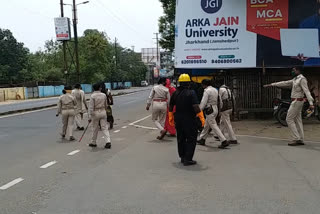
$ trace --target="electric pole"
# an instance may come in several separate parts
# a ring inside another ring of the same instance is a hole
[[[159,53],[159,33],[155,33],[156,37],[155,40],[156,38],[157,52],[157,66],[160,66]]]
[[[79,84],[80,82],[80,71],[79,58],[78,41],[77,23],[77,9],[76,0],[73,0],[73,19],[74,35],[75,51],[76,68],[77,77],[78,81]]]
[[[65,43],[68,41],[63,41],[63,49],[64,65],[64,73],[66,76],[66,86],[68,83],[68,67],[67,62],[66,47],[67,44]],[[64,17],[64,9],[63,0],[60,0],[61,13],[61,17]]]

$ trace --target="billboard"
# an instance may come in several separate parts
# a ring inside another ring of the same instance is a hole
[[[320,0],[263,0],[177,0],[176,3],[175,49],[176,53],[175,64],[177,68],[243,68],[260,67],[264,66],[269,67],[286,67],[294,65],[320,66],[320,59],[319,50],[320,38],[319,34],[320,26]]]
[[[65,17],[59,17],[61,18],[56,18],[54,19],[55,27],[56,37],[57,41],[67,41],[71,39],[70,26],[70,22],[69,18]]]

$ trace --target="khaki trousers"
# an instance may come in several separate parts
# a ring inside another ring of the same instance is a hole
[[[165,123],[167,111],[167,102],[153,102],[152,116],[152,120],[154,121],[156,126],[160,131],[164,130]]]
[[[82,123],[81,110],[78,110],[78,108],[75,112],[75,122],[77,127],[81,128],[82,127]]]
[[[68,135],[70,136],[68,137],[73,136],[73,129],[75,113],[75,110],[71,109],[69,110],[62,110],[62,122],[63,126],[62,130],[62,134],[65,135],[67,134],[67,129],[68,131]]]
[[[214,112],[212,114],[208,115],[206,115],[206,119],[204,128],[200,135],[200,139],[205,139],[208,137],[210,128],[212,129],[214,133],[218,136],[221,142],[225,141],[226,139],[224,135],[222,133],[220,129],[217,124],[216,119],[216,118],[218,114],[218,110],[217,106],[213,106],[213,108]]]
[[[286,120],[289,128],[291,131],[293,140],[295,141],[302,140],[303,142],[304,138],[304,133],[302,119],[302,110],[304,103],[303,101],[293,101],[291,104],[289,109],[288,112]]]
[[[236,141],[237,140],[231,123],[230,116],[232,112],[232,109],[231,109],[223,112],[221,112],[221,122],[220,126],[221,130],[224,135],[224,136],[228,136],[228,140]]]
[[[105,142],[107,143],[111,143],[110,134],[108,129],[108,125],[106,111],[104,110],[100,110],[98,111],[94,111],[92,117],[92,126],[93,130],[92,143],[95,144],[96,144],[97,139],[99,130],[100,129],[99,124],[100,123]]]

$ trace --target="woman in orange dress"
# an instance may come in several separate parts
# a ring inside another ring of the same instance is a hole
[[[176,132],[175,127],[170,125],[169,122],[169,109],[167,109],[167,113],[165,125],[165,129],[171,136],[175,136],[176,134]],[[171,98],[173,94],[176,90],[175,88],[171,86],[171,82],[168,78],[166,81],[166,86],[169,90],[169,91]],[[175,112],[175,107],[174,110],[173,112]]]

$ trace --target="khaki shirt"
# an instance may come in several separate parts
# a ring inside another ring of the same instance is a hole
[[[170,96],[169,89],[162,85],[156,85],[158,86],[154,86],[152,90],[148,99],[147,103],[150,104],[152,103],[153,99],[160,99],[167,100],[168,103],[170,103]]]
[[[88,113],[89,119],[91,119],[94,112],[97,111],[102,111],[100,110],[106,111],[108,106],[107,100],[107,96],[103,93],[99,91],[95,91],[91,96],[90,100]]]
[[[283,88],[288,87],[292,88],[291,98],[304,98],[304,94],[305,94],[308,100],[310,105],[313,105],[314,100],[309,90],[307,80],[302,74],[289,81],[284,81],[270,84],[273,86],[279,87]]]
[[[75,108],[77,104],[76,100],[72,95],[67,93],[68,94],[64,94],[59,97],[58,108],[57,114],[58,113],[59,115],[62,111],[63,110],[68,110],[75,109]]]
[[[200,105],[200,109],[203,110],[208,107],[212,106],[216,106],[218,105],[218,101],[219,95],[218,90],[212,87],[213,86],[208,86],[204,91],[204,92]],[[220,99],[221,101],[221,98]]]
[[[85,97],[85,95],[84,91],[78,89],[74,89],[72,92],[72,94],[75,98],[77,102],[77,107],[76,107],[78,111],[81,111],[85,109],[88,109]]]

